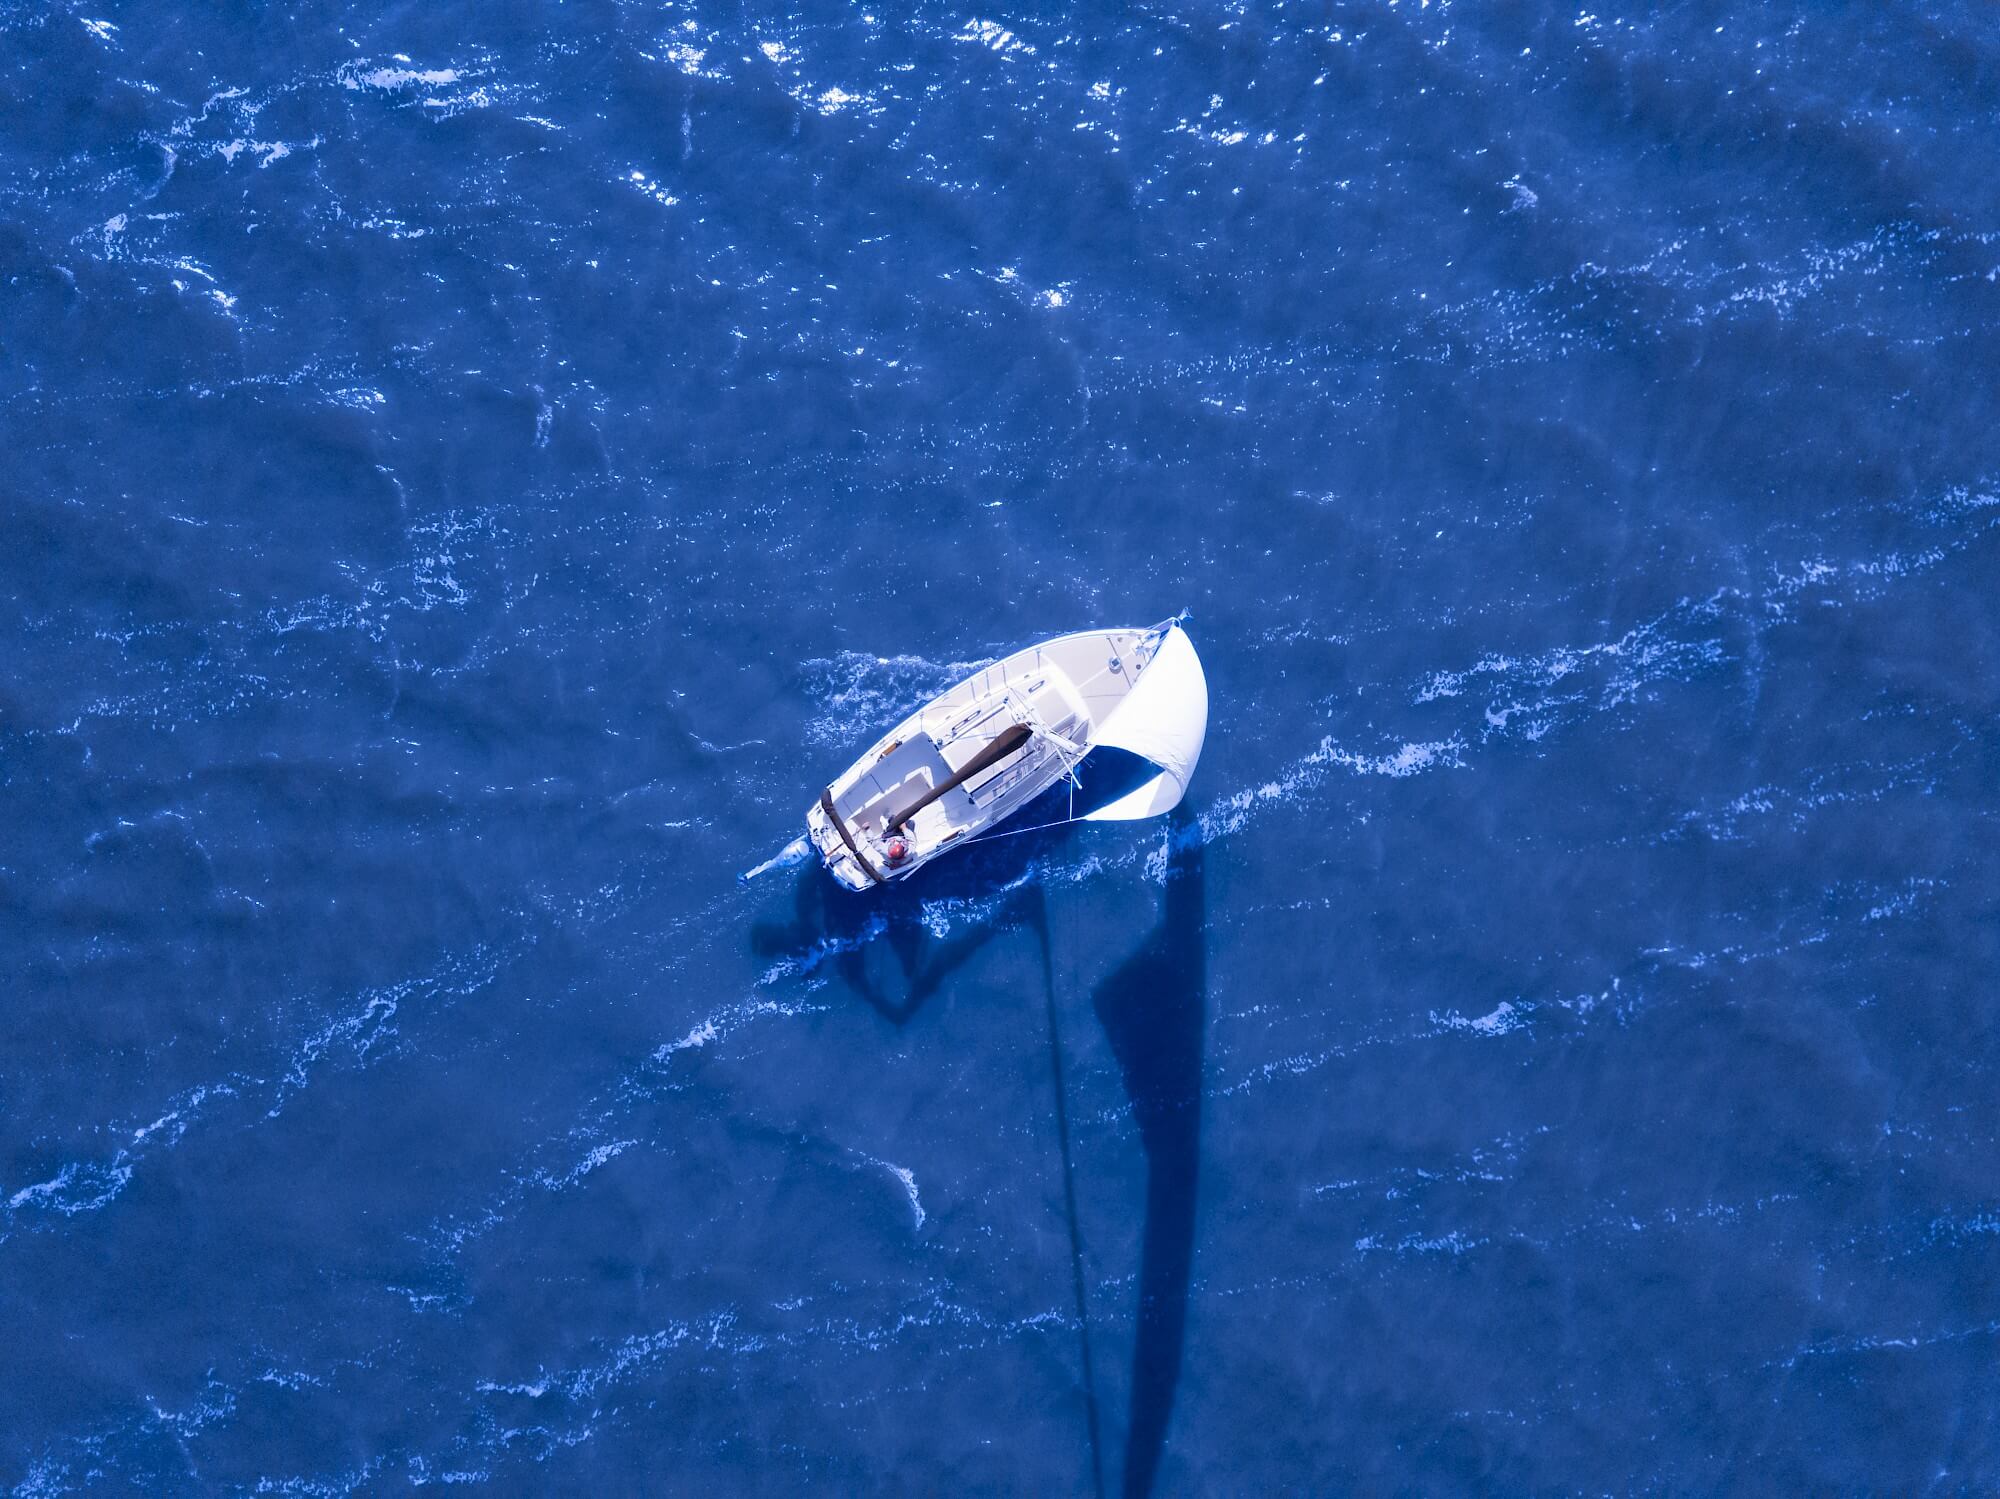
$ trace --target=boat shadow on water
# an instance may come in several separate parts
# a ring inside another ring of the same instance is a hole
[[[789,963],[798,972],[826,969],[885,1018],[899,1025],[908,1022],[953,974],[998,935],[1032,924],[1030,906],[1039,908],[1040,886],[1026,877],[1038,858],[1052,850],[1071,830],[1052,827],[965,850],[957,858],[924,870],[920,877],[856,895],[842,889],[813,861],[797,872],[791,921],[757,923],[751,930],[751,946],[761,961]],[[973,909],[980,913],[959,929],[941,937],[932,927],[926,907]],[[892,956],[895,971],[884,974],[871,957],[878,944]]]
[[[1181,1368],[1196,1224],[1207,994],[1204,848],[1184,808],[1170,819],[1166,877],[1150,927],[1136,948],[1092,987],[1092,1007],[1115,1059],[1146,1159],[1146,1195],[1121,1492],[1129,1499],[1150,1494],[1159,1471]],[[1038,948],[1081,1348],[1083,1400],[1095,1492],[1104,1493],[1097,1393],[1092,1369],[1090,1304],[1084,1272],[1055,974],[1077,965],[1056,963],[1051,935],[1048,892],[1030,871],[1074,831],[1054,826],[964,851],[964,858],[866,896],[850,896],[815,866],[799,871],[792,921],[753,926],[751,942],[761,958],[827,968],[858,997],[895,1024],[905,1024],[980,950],[1003,933],[1024,931]],[[939,936],[925,922],[925,906],[960,903],[979,912],[963,929]],[[868,957],[877,942],[894,957],[889,973]]]

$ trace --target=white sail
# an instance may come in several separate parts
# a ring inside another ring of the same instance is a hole
[[[1161,773],[1113,802],[1087,813],[1084,820],[1138,820],[1168,812],[1182,800],[1203,747],[1208,713],[1208,693],[1202,665],[1185,632],[1177,625],[1170,629],[1130,690],[1092,735],[1092,745],[1122,748],[1159,767]]]

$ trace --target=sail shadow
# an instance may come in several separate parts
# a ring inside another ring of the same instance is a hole
[[[1122,1493],[1129,1499],[1149,1496],[1157,1475],[1181,1368],[1197,1203],[1206,1001],[1205,852],[1184,808],[1173,819],[1165,896],[1159,921],[1137,951],[1095,988],[1092,1000],[1122,1075],[1147,1160],[1146,1209]]]

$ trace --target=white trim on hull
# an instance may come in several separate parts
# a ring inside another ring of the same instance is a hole
[[[1206,735],[1207,688],[1198,657],[1176,618],[1153,628],[1081,631],[1028,647],[974,674],[897,724],[827,788],[807,814],[808,839],[835,879],[858,891],[905,877],[938,855],[979,837],[1071,774],[1084,755],[1100,744],[1128,749],[1159,767],[1159,776],[1089,816],[1104,820],[1146,817],[1168,810],[1183,797]]]

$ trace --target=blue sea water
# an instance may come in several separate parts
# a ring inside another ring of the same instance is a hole
[[[1435,0],[964,9],[513,0],[365,6],[5,2],[0,18],[0,1486],[11,1492],[350,1493],[457,1483],[498,1493],[1992,1492],[2000,1488],[2000,855],[2000,171],[2000,21],[1986,4],[1542,6]],[[735,881],[798,832],[808,800],[884,726],[977,663],[1064,629],[1149,623],[1186,606],[1214,695],[1207,749],[1184,810],[1160,824],[1070,827],[984,844],[880,895],[847,896],[814,867]]]

